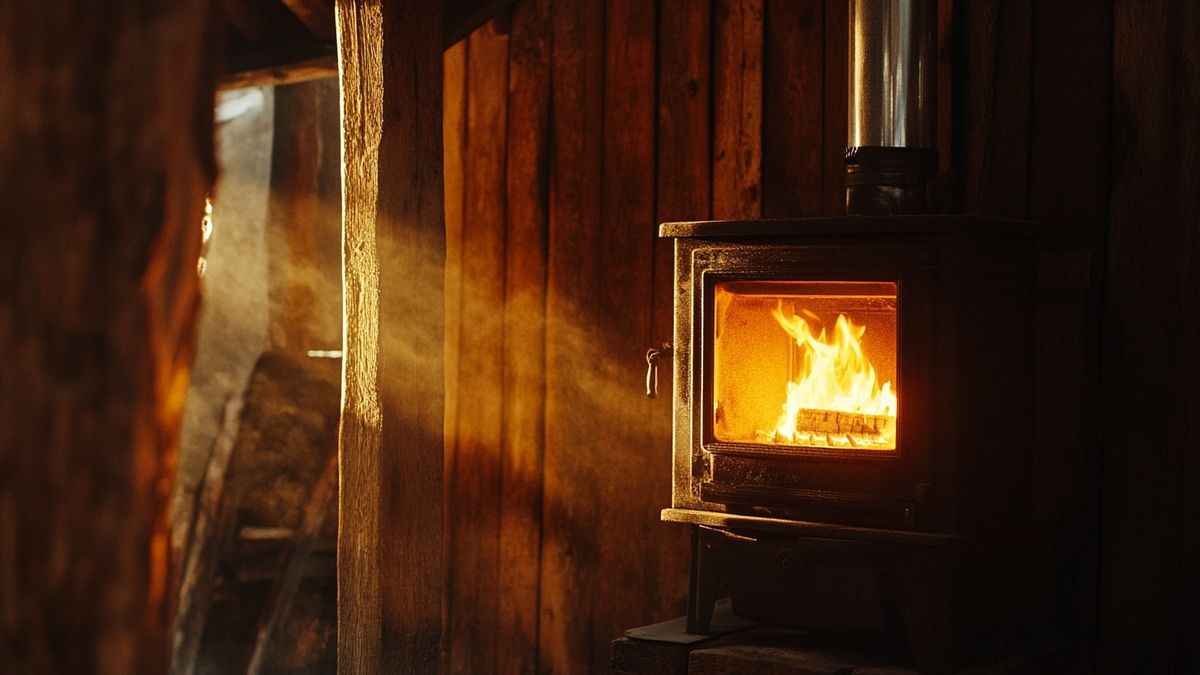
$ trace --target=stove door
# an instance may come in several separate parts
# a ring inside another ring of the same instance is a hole
[[[744,245],[710,242],[692,254],[693,392],[693,485],[702,501],[725,504],[728,508],[869,525],[911,525],[923,493],[928,491],[930,452],[928,371],[932,367],[934,274],[932,250],[916,247]]]

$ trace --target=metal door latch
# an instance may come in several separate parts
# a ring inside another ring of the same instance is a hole
[[[648,398],[653,399],[657,397],[658,381],[658,361],[672,357],[673,351],[669,343],[665,343],[659,348],[652,348],[647,351],[646,356],[647,367],[646,382],[646,394]]]

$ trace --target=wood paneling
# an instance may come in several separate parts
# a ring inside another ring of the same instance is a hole
[[[609,645],[595,634],[597,630],[621,631],[631,616],[638,623],[651,620],[663,603],[658,594],[671,591],[671,583],[660,572],[662,560],[671,558],[670,532],[664,532],[657,517],[668,484],[655,469],[663,466],[661,453],[646,450],[670,447],[663,428],[651,424],[652,401],[643,396],[639,378],[646,348],[652,342],[652,304],[647,290],[652,286],[655,220],[655,109],[656,45],[658,41],[655,6],[641,0],[610,0],[607,4],[606,23],[600,238],[596,251],[599,293],[589,314],[575,330],[600,338],[591,348],[597,355],[587,377],[593,380],[591,406],[604,430],[585,444],[597,510],[594,534],[598,542],[593,584],[595,601],[589,609],[589,660],[594,671],[602,669],[608,662]],[[629,541],[652,541],[665,534],[664,546],[629,548]],[[637,489],[628,489],[630,475],[640,476]]]
[[[825,200],[823,195],[824,89],[824,3],[820,0],[766,0],[764,77],[769,86],[764,87],[763,116],[763,215],[767,217],[804,217],[821,215]]]
[[[722,219],[755,218],[761,215],[763,21],[763,0],[713,0],[713,85],[712,217]]]
[[[823,95],[822,204],[821,215],[842,214],[845,209],[845,166],[844,157],[847,140],[848,79],[847,75],[848,63],[849,18],[846,0],[825,0],[823,22]]]
[[[447,395],[458,440],[449,444],[448,483],[462,486],[447,498],[450,551],[494,545],[492,523],[499,509],[499,547],[490,569],[491,550],[468,566],[452,552],[448,582],[451,669],[565,672],[606,671],[609,640],[626,628],[683,613],[688,564],[687,531],[660,522],[658,512],[670,497],[670,401],[645,399],[641,390],[645,350],[673,333],[672,243],[656,237],[658,221],[759,216],[763,209],[766,9],[762,0],[634,2],[630,0],[528,0],[514,5],[507,42],[508,107],[471,118],[475,97],[492,96],[505,71],[497,56],[477,57],[478,41],[495,28],[483,27],[446,54],[446,120],[448,263],[448,371],[459,373]],[[822,192],[831,156],[840,166],[842,122],[831,132],[821,126],[826,106],[844,110],[844,84],[826,87],[820,70],[786,98],[771,86],[777,113],[774,162],[781,166],[807,161],[808,188],[774,178],[779,200],[805,201],[810,213],[841,206],[840,178],[831,196]],[[788,23],[773,35],[779,78],[803,71],[810,53],[825,67],[824,50],[840,46],[823,42],[823,2],[813,2],[799,12],[782,2],[776,10]],[[484,292],[494,301],[497,279],[503,279],[504,298],[492,308],[504,319],[503,331],[480,330],[482,315],[470,320],[472,294]],[[496,156],[506,158],[506,193],[471,209],[472,184],[493,184]],[[501,433],[465,447],[462,429],[485,423],[494,431],[494,402],[502,403]],[[808,117],[801,123],[784,106],[803,99]],[[503,387],[487,384],[491,366],[503,364]],[[507,120],[503,144],[493,129]],[[491,627],[496,634],[456,638]],[[503,261],[494,251],[502,240]],[[792,35],[793,23],[807,32]]]
[[[503,387],[503,311],[505,295],[505,235],[507,68],[508,36],[497,31],[494,21],[471,34],[466,43],[466,156],[470,158],[464,176],[464,199],[461,238],[461,299],[458,316],[457,403],[458,409],[454,448],[447,464],[446,497],[449,532],[447,567],[453,582],[447,589],[448,624],[445,639],[450,654],[450,673],[486,673],[495,665],[495,623],[478,621],[479,616],[496,616],[498,597],[499,553],[500,454],[502,427],[502,397],[495,395]]]
[[[640,399],[644,349],[671,335],[673,276],[670,243],[654,237],[656,220],[839,214],[844,200],[846,14],[842,0],[719,0],[636,3],[617,0],[525,0],[515,4],[509,41],[505,211],[486,226],[507,230],[502,266],[488,248],[457,247],[464,260],[481,255],[504,280],[502,350],[502,431],[499,440],[499,506],[475,505],[480,518],[500,517],[498,600],[464,593],[457,611],[475,611],[471,620],[496,623],[496,667],[511,671],[580,672],[605,670],[606,644],[624,628],[681,614],[687,570],[684,534],[658,521],[655,510],[668,499],[670,405]],[[1064,551],[1062,607],[1073,633],[1086,637],[1096,627],[1096,584],[1109,594],[1101,603],[1102,659],[1142,653],[1176,659],[1183,641],[1150,649],[1150,631],[1182,636],[1189,625],[1181,598],[1195,598],[1195,588],[1170,571],[1195,559],[1194,503],[1183,489],[1197,472],[1188,452],[1154,450],[1115,414],[1128,399],[1108,395],[1109,423],[1096,424],[1102,393],[1114,382],[1181,392],[1183,403],[1161,404],[1171,418],[1153,440],[1194,440],[1194,362],[1182,350],[1195,342],[1194,293],[1194,241],[1183,182],[1194,177],[1194,87],[1172,89],[1166,82],[1193,80],[1194,50],[1178,48],[1196,17],[1175,4],[1165,13],[1119,3],[1116,41],[1111,7],[1083,3],[940,1],[938,141],[957,207],[970,213],[1036,219],[1041,227],[1035,397],[1044,412],[1034,422],[1032,485],[1069,477],[1061,498],[1028,505],[1033,517],[1084,523],[1066,538],[1038,543],[1050,554]],[[1178,316],[1162,354],[1148,360],[1128,348],[1131,332],[1147,330],[1151,311]],[[447,152],[463,177],[486,159],[466,124],[447,138]],[[447,121],[463,119],[472,76],[449,68]],[[1104,466],[1106,572],[1099,573],[1100,427],[1108,429]],[[1144,210],[1165,222],[1172,249],[1141,235]],[[1178,366],[1171,378],[1136,375],[1142,365],[1159,365],[1169,355]],[[455,228],[465,189],[447,190],[451,241]],[[1144,56],[1136,48],[1160,28],[1172,37]],[[1126,588],[1122,565],[1152,577]],[[1153,623],[1134,617],[1155,608],[1169,608]],[[477,414],[481,406],[457,404],[458,415]],[[461,285],[496,282],[451,275]],[[1143,522],[1173,508],[1176,515],[1156,523]],[[1155,300],[1141,307],[1135,297],[1152,290]],[[459,368],[476,357],[460,355],[447,368]],[[448,583],[477,584],[454,573]]]
[[[442,172],[442,18],[440,1],[374,4],[341,0],[337,3],[342,95],[345,346],[340,462],[338,569],[338,670],[344,673],[426,672],[440,661],[443,569],[442,511],[443,483],[445,209]]]
[[[499,607],[497,626],[497,668],[501,673],[524,674],[537,670],[542,492],[545,416],[545,317],[548,244],[548,173],[550,130],[550,0],[520,3],[513,11],[509,41],[507,159],[507,244],[505,260],[503,430],[501,457]]]
[[[1200,33],[1200,11],[1194,3],[1176,2],[1162,5],[1117,1],[1113,21],[1113,155],[1105,290],[1103,363],[1104,423],[1103,543],[1102,547],[1098,665],[1102,673],[1141,672],[1184,672],[1194,668],[1198,651],[1195,643],[1198,558],[1198,461],[1197,320],[1200,309],[1200,196],[1196,190],[1200,153],[1200,53],[1194,37]]]
[[[1100,400],[1100,292],[1104,267],[1103,242],[1108,216],[1109,164],[1108,134],[1111,91],[1111,13],[1095,10],[1095,3],[1088,0],[1073,1],[1035,4],[1033,16],[1031,112],[1029,139],[1028,218],[1040,224],[1042,236],[1036,327],[1035,441],[1032,474],[1038,493],[1057,497],[1033,506],[1038,517],[1057,512],[1076,524],[1055,542],[1063,564],[1057,576],[1059,588],[1066,591],[1064,610],[1088,646],[1082,653],[1092,655],[1099,544],[1097,513],[1100,459],[1095,450],[1101,437],[1095,419]],[[1043,488],[1053,480],[1057,489]]]
[[[600,294],[598,256],[600,240],[604,72],[604,3],[598,0],[565,0],[555,1],[552,14],[552,105],[549,212],[549,255],[547,275],[545,437],[539,653],[541,670],[566,674],[589,662],[595,638],[590,625],[592,609],[602,601],[596,591],[596,578],[602,570],[595,533],[606,506],[598,497],[605,486],[596,483],[596,465],[609,449],[592,441],[607,438],[608,420],[602,419],[595,394],[595,366],[604,358],[603,343],[591,334],[603,328],[594,324]]]
[[[978,2],[955,2],[955,12],[958,23],[955,39],[957,75],[953,85],[956,107],[952,155],[954,162],[961,170],[961,184],[955,204],[960,212],[1023,219],[1027,214],[1031,69],[1031,0],[982,0]]]

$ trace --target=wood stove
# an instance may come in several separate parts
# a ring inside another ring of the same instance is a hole
[[[673,497],[662,518],[694,527],[689,631],[706,632],[713,602],[723,589],[732,593],[735,614],[767,623],[805,628],[902,632],[920,663],[937,670],[1020,637],[1021,629],[1045,624],[1040,602],[1021,589],[1053,562],[1029,557],[1048,526],[1034,521],[1025,473],[1033,466],[1030,443],[1034,234],[1031,224],[971,217],[925,215],[663,224],[660,235],[675,239],[674,420]],[[666,351],[649,354],[652,368]]]
[[[648,352],[648,393],[653,396],[659,362],[673,356],[673,495],[662,519],[691,525],[693,548],[688,617],[689,632],[707,633],[716,596],[730,593],[735,614],[778,626],[885,634],[903,638],[921,668],[938,672],[983,656],[997,656],[1055,632],[1059,607],[1054,580],[1064,574],[1055,543],[1065,527],[1049,480],[1034,480],[1032,315],[1035,275],[1035,230],[1029,223],[936,213],[944,201],[934,141],[936,0],[850,0],[847,218],[665,223],[659,235],[675,240],[675,316],[673,344]]]

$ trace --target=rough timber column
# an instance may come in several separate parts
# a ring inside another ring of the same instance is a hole
[[[342,97],[344,336],[343,404],[340,450],[338,574],[338,668],[340,673],[434,672],[439,662],[442,588],[443,348],[445,243],[442,162],[442,3],[437,0],[337,0],[338,47]]]
[[[101,4],[76,0],[0,3],[0,318],[0,673],[59,673],[143,675],[166,672],[166,626],[169,608],[167,505],[191,360],[199,287],[197,271],[204,197],[213,182],[212,121],[214,90],[213,3],[208,0],[122,0]]]

